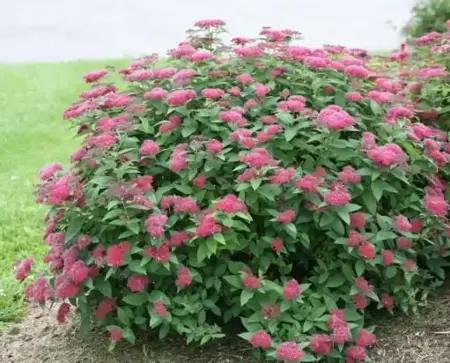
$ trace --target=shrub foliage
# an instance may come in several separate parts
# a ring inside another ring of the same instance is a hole
[[[45,258],[52,276],[38,277],[26,286],[26,296],[34,301],[61,300],[57,320],[64,322],[72,304],[78,308],[84,331],[92,318],[109,331],[113,346],[122,339],[134,343],[137,330],[158,329],[160,338],[173,331],[185,336],[188,342],[204,342],[226,335],[226,323],[240,319],[243,338],[270,357],[288,361],[315,361],[324,356],[353,362],[365,359],[376,338],[364,320],[370,309],[416,311],[418,302],[443,278],[448,259],[447,188],[449,149],[447,127],[449,115],[447,74],[448,52],[446,34],[428,35],[417,40],[419,53],[412,57],[404,47],[388,59],[370,57],[365,50],[331,46],[315,49],[289,43],[299,37],[295,31],[264,28],[258,39],[235,38],[231,47],[219,42],[225,24],[217,19],[197,22],[187,41],[168,52],[170,58],[161,62],[154,56],[145,57],[118,71],[128,83],[122,93],[106,79],[113,70],[93,71],[83,77],[93,87],[80,94],[80,101],[69,106],[64,114],[85,138],[81,147],[72,154],[70,171],[55,163],[41,169],[36,201],[51,205],[44,237],[50,248]],[[32,266],[29,258],[17,267],[17,279],[24,279]]]

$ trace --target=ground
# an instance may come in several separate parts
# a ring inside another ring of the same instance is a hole
[[[123,363],[180,363],[188,361],[192,363],[249,363],[256,362],[251,357],[251,349],[241,340],[231,339],[199,348],[194,346],[186,346],[177,338],[160,342],[157,338],[148,337],[135,346],[124,344],[110,354],[108,350],[109,340],[105,335],[93,333],[86,341],[81,341],[77,327],[77,320],[74,316],[69,324],[63,325],[56,325],[53,308],[50,312],[37,307],[30,307],[25,318],[21,323],[9,326],[0,337],[0,363]],[[418,316],[410,317],[399,315],[393,318],[384,316],[377,321],[379,328],[377,332],[378,341],[371,353],[374,363],[450,363],[450,284],[442,290]]]
[[[36,264],[42,266],[41,260],[45,247],[41,241],[43,226],[41,221],[44,211],[34,203],[32,194],[38,168],[47,163],[55,161],[68,163],[68,156],[80,142],[72,137],[73,133],[61,116],[65,107],[73,101],[84,86],[80,76],[88,70],[101,68],[104,64],[121,65],[126,61],[99,61],[50,64],[0,65],[0,72],[0,161],[0,363],[7,363],[169,363],[179,363],[189,360],[193,363],[215,363],[251,362],[249,347],[239,340],[225,341],[202,348],[187,347],[176,340],[160,342],[149,338],[134,347],[123,345],[112,354],[108,353],[108,338],[94,334],[86,341],[80,341],[77,329],[77,321],[75,316],[68,325],[59,326],[54,323],[54,310],[49,313],[36,307],[28,307],[26,315],[20,323],[13,323],[23,314],[22,287],[13,279],[12,268],[14,262],[29,255],[36,256]],[[419,317],[410,318],[400,315],[394,318],[381,318],[376,323],[381,326],[377,334],[379,340],[372,354],[376,363],[441,363],[450,362],[450,286],[446,286]]]

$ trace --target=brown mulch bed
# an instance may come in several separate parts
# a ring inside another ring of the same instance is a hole
[[[0,363],[174,363],[247,363],[254,362],[251,358],[251,352],[247,345],[241,340],[222,341],[201,347],[183,345],[179,340],[166,340],[150,339],[134,346],[123,344],[111,353],[107,351],[109,343],[107,337],[92,334],[88,340],[81,340],[77,328],[77,319],[66,325],[55,325],[54,311],[49,312],[36,307],[31,307],[23,321],[0,332]],[[401,315],[379,318],[376,323],[379,327],[377,331],[378,342],[371,353],[372,361],[378,363],[450,363],[450,284],[441,290],[439,296],[431,300],[426,309],[423,309],[420,315],[412,317]]]

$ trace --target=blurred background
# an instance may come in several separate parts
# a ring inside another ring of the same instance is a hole
[[[204,18],[221,18],[227,22],[232,35],[252,36],[257,34],[262,26],[269,25],[275,28],[292,28],[303,32],[305,45],[318,46],[325,44],[344,44],[351,47],[362,47],[372,50],[389,50],[397,46],[401,37],[400,31],[410,17],[415,0],[201,0],[168,0],[164,1],[148,0],[20,0],[11,1],[2,0],[0,16],[0,62],[55,61],[89,58],[129,57],[152,52],[162,53],[184,39],[184,31],[192,25],[194,21]]]

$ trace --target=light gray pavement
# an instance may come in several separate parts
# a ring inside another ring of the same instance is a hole
[[[163,52],[184,38],[184,32],[196,20],[204,18],[221,18],[227,22],[232,35],[254,36],[264,24],[276,28],[295,28],[304,34],[304,45],[319,46],[325,43],[337,44],[374,49],[391,49],[399,43],[398,31],[393,30],[387,23],[400,27],[407,21],[413,0],[0,0],[0,62],[53,61],[70,60],[84,58],[99,58],[133,56],[155,52]]]

